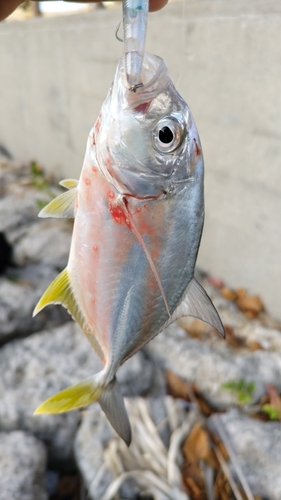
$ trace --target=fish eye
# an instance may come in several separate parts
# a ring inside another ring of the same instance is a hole
[[[177,118],[173,116],[168,116],[170,117],[165,117],[160,120],[154,130],[153,137],[155,146],[158,151],[163,152],[170,153],[177,149],[181,143],[183,138],[184,128],[181,122]]]

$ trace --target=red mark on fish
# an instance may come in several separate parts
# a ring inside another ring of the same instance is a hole
[[[201,151],[199,147],[195,138],[194,138],[195,150],[196,156],[199,156],[201,153]]]
[[[148,109],[150,105],[150,102],[145,102],[143,103],[142,103],[135,107],[134,110],[136,112],[145,113]]]
[[[112,217],[115,222],[120,225],[126,225],[130,230],[131,228],[131,223],[125,211],[120,204],[116,203],[109,203],[108,206]]]

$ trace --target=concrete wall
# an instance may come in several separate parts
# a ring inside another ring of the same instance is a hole
[[[281,0],[238,0],[234,2],[212,0],[187,0],[183,3],[171,3],[159,13],[151,14],[149,18],[147,49],[160,55],[165,59],[175,84],[192,109],[201,137],[205,158],[206,223],[198,263],[204,269],[220,276],[232,286],[244,286],[251,292],[260,294],[275,316],[281,318],[281,46]],[[96,118],[113,76],[117,61],[122,52],[122,44],[115,39],[114,33],[121,16],[119,8],[71,16],[0,24],[0,142],[17,158],[24,160],[34,158],[60,176],[78,176],[81,167],[87,135]]]

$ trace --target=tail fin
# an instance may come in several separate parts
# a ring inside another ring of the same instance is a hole
[[[106,388],[101,394],[99,398],[99,403],[101,407],[112,426],[115,430],[128,446],[130,445],[131,441],[131,428],[127,412],[125,408],[124,401],[120,391],[120,386],[115,378]]]
[[[61,413],[89,405],[93,402],[98,401],[112,426],[129,447],[131,440],[131,429],[123,398],[121,394],[119,386],[116,379],[108,385],[104,385],[104,380],[103,371],[99,373],[86,379],[81,382],[62,391],[49,398],[38,407],[34,414],[36,415],[40,414]]]

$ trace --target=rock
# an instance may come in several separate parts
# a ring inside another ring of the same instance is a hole
[[[202,278],[202,273],[197,272],[197,278],[205,289],[218,310],[225,327],[229,327],[234,330],[235,335],[243,340],[246,344],[251,341],[254,341],[259,343],[264,350],[281,351],[281,325],[266,313],[260,314],[257,318],[253,319],[242,313],[235,302],[230,300],[226,300],[222,293],[222,291],[211,285],[208,278]],[[212,340],[217,341],[217,337],[212,334],[212,329],[207,325],[209,335],[212,335]]]
[[[73,440],[81,414],[76,411],[58,415],[43,415],[33,416],[33,412],[39,404],[55,393],[88,377],[101,369],[102,365],[90,347],[88,342],[77,325],[73,322],[69,322],[64,326],[39,333],[22,340],[16,340],[5,345],[0,351],[0,363],[2,375],[0,382],[0,428],[8,431],[19,429],[30,431],[36,436],[48,443],[52,460],[71,460]],[[150,387],[154,387],[155,371],[152,364],[143,353],[139,352],[132,358],[126,362],[120,370],[120,377],[121,389],[124,394],[130,394],[132,389],[133,394],[147,394]]]
[[[124,397],[141,396],[152,396],[157,397],[166,393],[166,386],[162,371],[158,365],[154,363],[147,353],[145,349],[139,351],[126,361],[119,369],[117,373],[117,379],[121,386],[121,391]]]
[[[75,456],[79,469],[82,474],[86,486],[89,491],[90,497],[96,500],[101,498],[106,488],[114,478],[113,474],[110,470],[104,463],[104,450],[115,434],[103,413],[99,405],[94,405],[83,413],[82,421],[76,436],[74,448]]]
[[[235,408],[226,413],[215,417],[217,422],[221,422],[230,442],[232,448],[240,466],[249,484],[252,493],[271,500],[280,500],[281,496],[281,477],[280,473],[281,451],[281,430],[279,422],[263,422],[249,417],[236,410]],[[214,417],[210,417],[210,425],[215,429],[212,423]]]
[[[19,429],[27,430],[47,442],[52,460],[69,460],[72,455],[72,444],[79,420],[78,412],[72,412],[60,415],[52,415],[32,416],[38,405],[53,394],[91,374],[90,365],[95,363],[95,356],[90,360],[91,352],[88,348],[86,340],[76,326],[71,322],[64,326],[56,329],[35,334],[25,339],[12,341],[0,349],[0,361],[2,376],[0,382],[0,428],[8,431]]]
[[[37,221],[26,227],[24,232],[22,232],[18,238],[14,236],[13,243],[13,248],[14,260],[17,265],[22,266],[32,263],[41,263],[59,271],[66,267],[68,260],[71,238],[72,223],[67,220],[57,220],[47,219]]]
[[[254,381],[255,385],[253,396],[253,402],[257,401],[265,392],[265,385],[271,383],[275,385],[277,389],[281,390],[281,353],[259,350],[251,352],[247,349],[233,349],[222,339],[212,336],[210,340],[203,341],[189,337],[177,324],[173,324],[166,330],[158,335],[147,347],[148,352],[166,369],[173,371],[180,377],[189,381],[195,382],[198,388],[209,402],[216,407],[226,407],[237,402],[235,395],[221,386],[226,382],[235,381],[243,379],[247,382]]]
[[[96,500],[103,498],[113,498],[112,492],[121,490],[120,497],[129,500],[137,500],[143,492],[159,494],[154,498],[162,498],[161,493],[166,492],[167,498],[176,498],[180,500],[188,500],[183,491],[180,469],[181,459],[180,447],[196,418],[196,412],[186,413],[180,403],[167,396],[160,398],[131,398],[126,400],[126,406],[132,427],[132,442],[129,449],[125,444],[115,433],[110,426],[100,407],[96,406],[84,412],[81,424],[77,433],[74,447],[76,459],[87,489],[89,498]],[[167,448],[160,437],[159,429],[164,429],[168,437]],[[169,452],[170,438],[173,445],[173,453]],[[111,496],[106,490],[111,487]],[[158,491],[159,484],[163,490]]]
[[[47,456],[44,445],[37,439],[21,431],[16,431],[9,433],[1,432],[0,435],[0,500],[47,500],[48,496],[45,487],[45,471]]]
[[[7,182],[8,175],[2,185],[0,201],[0,231],[5,233],[6,236],[9,243],[12,243],[10,237],[16,229],[24,227],[27,224],[29,224],[37,218],[38,210],[36,203],[36,199],[38,198],[38,192],[34,189],[35,188],[25,183],[26,179],[22,178],[19,173],[18,181],[12,182]]]
[[[59,221],[51,219],[46,220],[38,219],[39,206],[42,201],[48,202],[53,197],[62,192],[56,186],[51,188],[38,167],[22,166],[10,163],[8,164],[0,164],[1,173],[0,198],[0,232],[4,233],[6,239],[13,248],[13,259],[15,264],[21,266],[32,263],[40,262],[60,271],[67,265],[71,237],[72,221],[64,220]],[[45,189],[41,188],[47,183]]]
[[[47,287],[53,280],[58,273],[49,267],[41,266],[31,266],[21,269],[17,268],[10,269],[6,277],[0,278],[0,345],[15,337],[26,336],[47,327],[53,327],[69,320],[69,316],[64,308],[57,306],[47,308],[39,315],[32,319],[33,311],[39,299]]]

